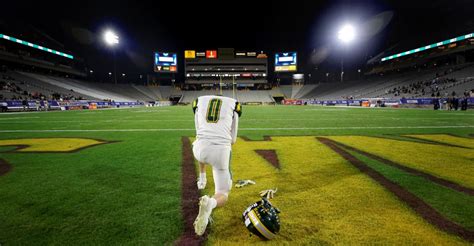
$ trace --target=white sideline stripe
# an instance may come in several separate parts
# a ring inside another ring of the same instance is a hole
[[[96,120],[42,120],[20,121],[8,121],[11,120],[20,120],[28,118],[40,118],[38,117],[18,117],[16,118],[0,118],[0,124],[20,124],[43,123],[90,123],[113,122],[194,122],[194,119],[122,119],[124,118],[118,119]],[[284,119],[274,119],[270,118],[266,119],[244,119],[240,120],[241,122],[270,121],[286,121],[290,120],[297,121],[323,121],[340,120],[340,118],[329,118],[325,118],[315,119],[308,118],[304,119],[294,119],[290,118]],[[393,120],[445,120],[460,119],[467,120],[461,117],[454,117],[449,117],[425,118],[404,118],[390,117],[390,119]],[[365,117],[358,120],[366,120],[366,118],[383,118],[381,117]],[[382,117],[388,119],[389,117]]]
[[[435,129],[458,128],[474,128],[474,125],[462,125],[458,126],[413,126],[373,127],[325,127],[303,128],[242,128],[238,130],[245,131],[253,131],[276,130],[335,130],[358,129]],[[34,130],[0,130],[1,133],[20,133],[43,132],[149,132],[172,131],[195,131],[195,128],[163,128],[161,129],[56,129]]]
[[[19,119],[34,119],[32,118],[36,119],[41,117],[10,117],[8,118],[0,118],[0,120],[5,120],[16,119],[14,120]]]

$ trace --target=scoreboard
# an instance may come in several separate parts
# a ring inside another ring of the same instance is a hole
[[[297,70],[297,53],[295,52],[288,52],[284,53],[276,53],[275,56],[275,72],[296,72]]]
[[[268,83],[268,57],[263,51],[257,52],[253,50],[236,50],[233,48],[218,48],[218,49],[184,50],[184,60],[185,84],[198,84],[202,86],[211,86],[217,83],[229,85],[235,84],[240,85],[251,86],[257,84],[264,84]]]
[[[154,71],[157,72],[173,73],[177,73],[177,55],[178,54],[174,53],[155,52],[154,57]]]

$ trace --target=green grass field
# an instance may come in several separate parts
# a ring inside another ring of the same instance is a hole
[[[294,244],[472,244],[474,239],[474,154],[474,111],[442,111],[407,109],[383,109],[316,107],[307,106],[244,106],[238,135],[255,141],[240,139],[234,147],[232,165],[235,179],[256,178],[257,186],[232,190],[228,207],[217,210],[206,243],[211,244],[251,244],[260,242],[254,237],[250,237],[240,219],[241,212],[258,198],[258,190],[275,186],[280,188],[273,202],[281,208],[282,232],[273,243]],[[0,163],[5,173],[0,172],[0,245],[41,244],[107,245],[128,244],[141,245],[174,244],[186,231],[181,205],[182,191],[183,137],[194,137],[194,118],[190,107],[172,107],[107,110],[0,114]],[[390,183],[408,192],[435,212],[450,225],[443,229],[401,195],[384,186],[379,180],[358,169],[359,162],[385,178]],[[275,150],[282,167],[277,170],[255,153],[257,149]],[[247,171],[247,167],[255,168],[259,175]],[[274,137],[273,141],[263,141],[264,136]],[[206,192],[211,193],[213,189],[211,181]],[[316,137],[327,139],[326,143]]]

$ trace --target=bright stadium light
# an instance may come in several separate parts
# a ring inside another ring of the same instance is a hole
[[[110,30],[106,30],[103,34],[103,38],[104,42],[109,46],[112,47],[116,46],[119,42],[119,38],[114,31]],[[116,85],[117,83],[117,78],[116,73],[117,75],[116,68],[116,60],[115,49],[113,49],[114,70],[114,81]],[[111,75],[110,72],[109,75]]]
[[[355,28],[350,24],[344,24],[339,30],[337,34],[337,37],[339,40],[343,45],[344,46],[347,44],[351,43],[355,38],[356,34],[355,33]],[[344,74],[344,65],[343,54],[341,57],[341,72],[340,74],[341,82],[343,82]]]
[[[109,30],[108,30],[104,32],[103,36],[104,40],[107,45],[113,46],[119,43],[119,38],[113,31]]]
[[[355,36],[355,30],[353,26],[349,24],[345,24],[339,31],[338,34],[338,38],[341,42],[345,43],[349,43],[354,40]]]

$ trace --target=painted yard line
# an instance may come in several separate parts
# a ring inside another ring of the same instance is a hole
[[[153,112],[151,113],[160,112],[168,112],[172,110],[163,110],[159,109],[161,110],[141,110],[133,111],[131,112],[138,113],[148,113]]]
[[[116,120],[87,120],[89,121],[81,120],[75,120],[77,121],[69,120],[43,120],[23,121],[7,121],[1,122],[0,120],[0,124],[24,124],[43,123],[98,123],[109,122],[107,123],[116,122],[161,122],[159,121],[168,122],[194,122],[194,120],[193,119],[185,120],[130,120],[118,119]]]
[[[5,119],[0,119],[0,124],[16,124],[45,123],[89,123],[112,122],[194,122],[194,119],[110,119],[110,118],[102,120],[49,120],[13,121],[9,121]],[[265,119],[242,119],[241,122],[270,121],[329,121],[340,120],[340,118],[328,118],[308,119],[310,118],[302,119],[297,119],[285,118],[287,119],[271,118]],[[469,121],[474,119],[458,118],[453,117],[447,118],[394,118],[386,117],[386,119],[399,120],[419,120],[430,121],[434,119],[439,120],[447,120],[460,119]],[[352,119],[355,120],[365,121],[367,118]],[[11,119],[14,120],[20,120],[18,119]],[[373,118],[378,118],[376,117],[370,117]]]
[[[456,115],[465,115],[474,116],[474,114],[472,113],[459,113],[447,112],[443,112],[441,113],[437,113],[441,115],[452,116],[453,114]]]
[[[328,130],[335,130],[356,129],[434,129],[455,128],[474,128],[474,125],[456,125],[454,126],[378,126],[356,127],[314,127],[304,128],[306,127],[298,128],[242,128],[238,130]]]
[[[462,125],[460,126],[404,126],[382,127],[325,127],[303,128],[242,128],[238,130],[243,131],[260,131],[283,130],[337,130],[356,129],[360,129],[364,130],[369,129],[436,129],[459,128],[474,128],[474,125]],[[46,132],[149,132],[172,131],[194,131],[196,130],[193,128],[151,128],[149,129],[55,129],[33,130],[0,130],[0,133],[23,133]]]
[[[36,119],[41,117],[7,117],[9,118],[0,117],[0,120],[8,120],[15,119],[13,120],[24,119]]]

